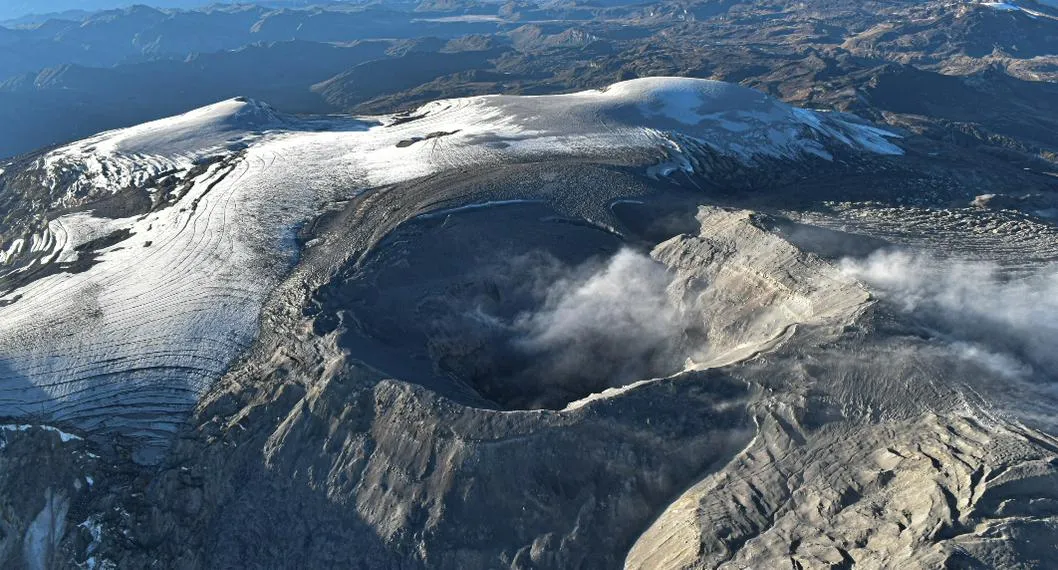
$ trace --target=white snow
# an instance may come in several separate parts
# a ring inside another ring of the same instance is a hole
[[[6,252],[7,257],[12,257],[21,253],[23,249],[26,241],[22,238],[18,238],[13,241]]]
[[[982,4],[987,7],[998,10],[1005,11],[1018,11],[1021,9],[1017,6],[1006,2],[983,2]]]
[[[63,431],[53,426],[32,424],[7,424],[5,425],[0,425],[0,430],[7,431],[17,431],[22,432],[34,429],[38,429],[51,432],[58,433],[62,442],[66,442],[82,440],[80,436]]]
[[[1039,18],[1058,19],[1048,14],[1035,10],[1030,9],[1010,2],[994,1],[987,1],[979,3],[983,6],[999,11],[1008,12],[1018,12],[1023,13],[1032,18]],[[1055,6],[1055,3],[1050,3],[1045,0],[1040,3],[1047,5]]]
[[[86,548],[86,553],[90,556],[86,559],[85,566],[88,570],[108,570],[116,568],[115,564],[108,560],[102,559],[95,555],[102,543],[103,533],[103,529],[101,521],[101,515],[94,514],[77,526],[86,529],[89,533],[92,539]]]
[[[143,184],[152,177],[165,172],[187,170],[199,159],[259,139],[263,131],[282,127],[286,120],[265,104],[247,100],[231,99],[174,117],[159,120],[124,129],[106,132],[56,150],[42,157],[35,166],[46,173],[45,179],[53,185],[64,185],[67,189],[66,195],[58,205],[73,206],[90,200],[101,194]]]
[[[187,172],[198,158],[227,155],[197,176],[191,189],[174,203],[145,216],[109,220],[88,212],[60,216],[27,244],[44,264],[78,260],[77,246],[120,230],[131,232],[130,238],[96,252],[95,264],[78,273],[55,272],[0,295],[0,414],[15,417],[36,414],[88,431],[115,430],[148,441],[164,441],[201,394],[255,338],[262,304],[297,260],[293,231],[335,201],[349,199],[372,188],[452,169],[576,156],[609,161],[622,157],[657,176],[698,170],[700,153],[720,153],[750,164],[765,158],[828,157],[838,147],[867,153],[900,154],[891,133],[859,123],[847,116],[796,109],[751,90],[721,82],[671,78],[650,78],[619,83],[604,90],[539,97],[485,96],[428,103],[403,122],[396,116],[299,120],[279,116],[262,103],[230,100],[176,117],[103,134],[56,150],[42,159],[55,184],[64,184],[66,203],[134,186],[164,171]],[[0,258],[16,270],[27,243],[18,239]],[[497,202],[462,207],[494,207]]]

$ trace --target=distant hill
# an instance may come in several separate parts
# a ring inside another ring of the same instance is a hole
[[[136,4],[149,4],[156,7],[167,8],[190,8],[212,3],[204,0],[157,0],[149,2],[137,2],[126,0],[11,0],[13,1],[0,3],[0,20],[12,20],[35,14],[60,14],[66,12],[80,11],[86,12],[126,7]],[[214,3],[231,3],[222,1]]]
[[[167,60],[120,66],[105,69],[66,65],[10,79],[0,84],[0,123],[5,126],[0,142],[0,156],[8,156],[120,126],[126,126],[186,111],[193,108],[236,96],[248,96],[271,102],[283,111],[300,113],[333,111],[322,95],[310,91],[311,86],[364,62],[385,56],[386,42],[365,42],[342,47],[313,42],[282,42],[197,56],[184,61]]]
[[[50,17],[60,17],[64,18],[81,17],[90,12],[118,8],[123,8],[142,4],[157,8],[194,8],[218,4],[264,4],[284,6],[303,6],[313,4],[327,4],[335,2],[312,2],[308,0],[290,0],[273,2],[250,0],[144,0],[139,1],[129,0],[13,0],[0,3],[0,23],[13,23],[18,24],[38,22]]]

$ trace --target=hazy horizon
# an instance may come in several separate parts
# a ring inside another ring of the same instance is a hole
[[[46,16],[78,11],[88,13],[105,10],[125,8],[137,5],[141,5],[164,9],[180,8],[189,9],[221,4],[273,4],[306,5],[321,3],[334,3],[308,0],[278,0],[273,2],[268,0],[150,0],[146,1],[118,0],[1,0],[0,4],[0,22],[11,22],[39,16]]]

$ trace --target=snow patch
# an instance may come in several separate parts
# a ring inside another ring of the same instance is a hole
[[[1001,11],[1020,11],[1021,8],[1013,4],[1005,2],[983,2],[982,5],[986,7]]]
[[[112,570],[116,569],[116,565],[110,561],[99,557],[95,555],[102,543],[103,533],[103,529],[101,521],[101,515],[95,513],[77,526],[86,529],[89,533],[92,539],[86,548],[86,553],[88,556],[85,562],[85,568],[88,570]]]
[[[1016,13],[1020,12],[1025,14],[1031,18],[1039,18],[1058,19],[1048,14],[1020,6],[1012,2],[996,1],[987,1],[979,3],[984,7],[999,11],[1005,12]],[[1045,0],[1040,2],[1045,5],[1052,5]]]
[[[59,434],[61,441],[65,443],[72,441],[80,441],[84,439],[80,436],[63,431],[55,427],[46,425],[20,424],[7,424],[5,425],[0,425],[0,430],[7,431],[16,431],[23,432],[34,429],[38,429]]]

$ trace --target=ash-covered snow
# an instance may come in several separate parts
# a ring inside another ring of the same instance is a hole
[[[539,200],[515,199],[517,200],[497,200],[470,204],[463,206],[439,210],[419,216],[420,219],[429,219],[447,216],[454,213],[510,205],[533,203],[539,203]]]
[[[349,198],[371,188],[452,169],[565,156],[609,161],[621,157],[663,176],[676,170],[694,172],[696,152],[720,153],[752,165],[758,158],[829,159],[833,149],[896,155],[902,151],[890,141],[895,135],[841,115],[796,109],[752,90],[725,83],[695,79],[653,78],[618,83],[607,89],[555,96],[487,96],[433,102],[406,116],[357,117],[302,120],[279,116],[264,104],[233,99],[176,117],[102,134],[54,151],[41,159],[72,202],[136,186],[164,171],[187,170],[203,156],[222,156],[192,180],[191,189],[171,204],[145,215],[114,219],[83,212],[52,219],[45,233],[15,242],[0,258],[9,265],[32,249],[38,264],[71,263],[87,255],[77,247],[105,236],[127,236],[94,252],[94,259],[76,272],[58,271],[0,293],[0,415],[15,417],[35,414],[91,432],[117,431],[154,444],[165,441],[200,395],[254,339],[263,302],[298,259],[293,230],[320,213],[328,203]]]

